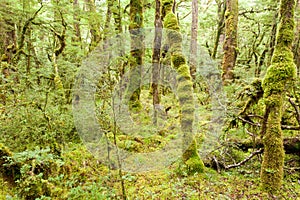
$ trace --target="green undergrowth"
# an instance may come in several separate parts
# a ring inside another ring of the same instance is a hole
[[[75,141],[64,145],[58,153],[53,150],[51,145],[43,147],[29,148],[24,151],[20,151],[21,147],[15,150],[13,145],[0,145],[1,155],[0,199],[96,199],[122,199],[121,179],[123,180],[127,199],[237,199],[299,199],[300,193],[299,157],[295,155],[286,155],[284,184],[281,189],[281,193],[275,197],[261,192],[259,187],[260,181],[261,156],[257,155],[245,164],[240,167],[227,170],[220,168],[220,173],[215,171],[216,167],[212,158],[216,158],[220,163],[228,165],[241,162],[255,150],[251,148],[244,152],[239,149],[237,145],[240,141],[252,140],[247,131],[255,133],[259,130],[244,124],[236,119],[236,123],[221,136],[223,146],[215,150],[205,158],[202,158],[206,166],[203,174],[188,174],[184,164],[179,161],[160,171],[149,171],[141,173],[130,173],[123,171],[121,178],[118,170],[109,168],[94,157],[83,144]],[[180,130],[179,112],[179,104],[174,94],[170,92],[163,96],[161,101],[162,109],[171,107],[167,113],[163,112],[159,117],[159,128],[153,126],[151,115],[153,111],[152,100],[149,90],[142,90],[141,97],[144,108],[138,113],[131,113],[132,120],[140,127],[139,132],[132,134],[126,134],[118,127],[116,131],[117,146],[131,152],[153,152],[162,148],[169,142],[178,136],[178,130]],[[198,118],[195,122],[194,127],[199,150],[201,152],[201,145],[205,140],[205,133],[210,129],[210,121],[213,115],[210,103],[211,99],[204,88],[197,88],[197,94],[194,94],[197,105],[195,111]],[[100,125],[108,134],[109,139],[113,142],[113,117],[108,111],[111,107],[107,106],[98,117]],[[249,112],[263,108],[259,100],[257,105],[246,110]],[[245,92],[251,95],[254,91],[250,88]],[[229,91],[237,89],[232,87],[224,89]],[[286,131],[284,135],[288,136],[293,133]],[[239,91],[244,91],[240,86]],[[243,98],[247,101],[247,95]],[[240,111],[244,106],[240,106]]]
[[[22,152],[22,159],[18,153],[10,157],[12,163],[17,163],[21,169],[21,176],[15,177],[15,182],[11,182],[2,175],[0,187],[1,188],[0,199],[98,199],[121,199],[121,184],[118,170],[111,170],[93,157],[82,144],[70,144],[64,150],[61,157],[56,157],[51,154],[47,154],[48,150],[37,149],[33,151]],[[300,186],[298,182],[300,178],[299,174],[291,169],[286,169],[284,183],[279,196],[270,196],[261,192],[258,186],[260,182],[259,178],[260,164],[259,158],[254,158],[245,165],[236,169],[226,170],[221,170],[220,174],[214,170],[207,168],[203,174],[186,175],[183,171],[178,172],[178,162],[160,171],[151,171],[140,173],[133,173],[123,172],[122,177],[128,199],[297,199],[299,196]],[[299,162],[299,158],[293,156],[288,159],[296,163]],[[38,167],[44,166],[42,170]]]

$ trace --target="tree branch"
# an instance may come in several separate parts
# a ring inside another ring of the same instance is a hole
[[[242,161],[236,164],[234,164],[226,166],[227,165],[223,166],[226,168],[224,169],[229,169],[239,167],[243,165],[256,155],[260,154],[264,151],[263,150],[262,148],[259,149],[251,153],[250,156],[246,158]]]

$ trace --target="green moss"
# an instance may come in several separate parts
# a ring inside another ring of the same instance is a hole
[[[181,65],[185,65],[186,64],[186,60],[184,56],[181,54],[175,54],[174,56],[173,54],[171,60],[173,65],[175,69],[179,69],[177,68],[181,67]],[[179,72],[178,70],[179,74],[181,74],[180,71]],[[187,69],[188,71],[188,66]]]
[[[203,172],[204,166],[202,161],[199,156],[197,152],[197,147],[196,142],[194,138],[193,132],[194,112],[195,110],[193,100],[193,84],[191,80],[190,71],[189,67],[186,63],[186,59],[182,53],[182,37],[176,15],[172,13],[170,9],[164,9],[167,11],[166,15],[164,19],[164,28],[168,29],[167,32],[167,41],[169,45],[169,50],[171,57],[171,61],[172,65],[178,74],[176,78],[178,82],[177,89],[177,94],[179,99],[181,116],[180,117],[181,130],[184,134],[184,138],[183,147],[184,150],[182,158],[183,163],[187,167],[188,173]],[[168,5],[172,1],[168,1]]]
[[[266,108],[269,112],[265,134],[263,135],[264,151],[264,156],[261,171],[261,186],[263,190],[272,193],[278,193],[282,184],[283,176],[284,155],[283,142],[283,136],[281,128],[281,122],[283,106],[283,102],[285,97],[285,93],[296,78],[296,67],[293,61],[293,55],[291,49],[291,45],[294,38],[294,1],[290,1],[282,0],[280,9],[281,19],[276,39],[276,44],[271,65],[268,69],[262,84],[264,92],[264,100]]]
[[[130,62],[130,69],[135,72],[133,72],[130,77],[128,93],[132,93],[131,97],[130,95],[129,107],[131,111],[137,110],[138,111],[140,110],[141,106],[140,99],[139,101],[140,95],[141,73],[139,69],[136,67],[142,66],[143,64],[144,49],[143,48],[143,32],[141,31],[143,27],[143,23],[144,19],[143,14],[143,1],[139,0],[131,0],[130,3],[130,23],[129,28],[131,35],[131,50],[130,55],[131,53],[132,58]]]
[[[189,92],[192,92],[192,85],[193,85],[192,81],[187,80],[183,82],[179,82],[177,90],[177,92],[183,94],[181,93],[186,93],[191,95],[193,94]],[[180,96],[179,97],[180,99]]]
[[[197,172],[200,173],[204,172],[204,167],[205,169],[203,162],[200,158],[199,153],[198,155],[196,148],[197,150],[196,140],[195,142],[194,138],[190,145],[186,150],[183,155],[183,159],[186,160],[185,163],[187,165],[188,171],[189,174],[193,174]]]
[[[166,14],[172,12],[172,8],[173,6],[174,0],[163,0],[162,3],[162,18],[164,18]]]
[[[171,12],[170,12],[165,16],[164,21],[164,28],[172,30],[178,31],[180,30],[177,18],[175,14]],[[172,32],[175,33],[177,32]]]
[[[189,94],[185,92],[186,93],[181,92],[183,93],[178,93],[180,104],[191,104],[195,105],[192,103],[194,103],[193,99]]]

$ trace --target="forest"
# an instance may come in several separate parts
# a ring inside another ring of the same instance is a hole
[[[0,0],[0,199],[9,200],[84,199],[88,200],[115,199],[191,199],[212,200],[241,199],[287,199],[291,200],[300,199],[300,0],[79,0]]]

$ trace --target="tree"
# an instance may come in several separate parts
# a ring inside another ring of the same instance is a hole
[[[238,0],[226,0],[225,24],[225,34],[226,36],[225,41],[223,46],[224,54],[222,64],[222,69],[223,71],[222,78],[225,85],[228,80],[233,80],[234,78],[233,70],[236,62],[237,54],[237,39],[238,17]]]
[[[166,14],[164,18],[164,26],[167,30],[167,39],[171,56],[171,62],[172,66],[178,74],[176,78],[177,80],[177,94],[179,99],[180,109],[181,114],[180,119],[181,130],[183,134],[183,152],[182,159],[184,163],[187,167],[189,173],[203,172],[204,168],[204,165],[197,151],[197,146],[196,141],[193,134],[194,112],[195,111],[193,95],[193,84],[192,79],[190,73],[190,69],[186,62],[186,58],[182,53],[182,35],[181,35],[177,17],[172,11],[173,0],[164,0],[163,3],[164,10]]]
[[[100,25],[100,21],[96,8],[95,2],[92,0],[85,0],[85,3],[87,7],[87,9],[89,16],[89,22],[91,38],[90,51],[94,49],[100,41],[101,39]]]
[[[197,60],[196,62],[197,52],[197,45],[198,27],[198,17],[199,13],[198,6],[198,0],[192,0],[192,20],[191,31],[191,35],[190,54],[190,58],[189,62],[190,66],[190,71],[192,79],[195,80],[196,72]]]
[[[159,89],[158,87],[160,71],[160,58],[161,50],[160,52],[162,40],[162,29],[161,10],[161,2],[160,0],[156,0],[155,16],[155,20],[154,24],[155,26],[155,32],[154,45],[152,59],[152,84],[153,102],[153,106],[154,114],[153,119],[154,125],[158,124],[157,123],[157,112],[156,107],[160,102]]]
[[[129,105],[130,109],[140,109],[141,105],[140,101],[141,83],[141,67],[143,63],[144,47],[143,48],[144,44],[143,33],[142,27],[143,29],[143,1],[141,0],[131,0],[130,3],[130,23],[129,27],[131,40],[131,51],[130,53],[132,58],[130,64],[131,74],[129,82],[129,90],[127,91],[133,91],[133,94],[130,94],[130,100]]]
[[[276,43],[274,53],[272,57],[271,65],[268,69],[262,84],[264,92],[264,100],[266,108],[265,111],[264,124],[265,130],[262,131],[262,134],[264,146],[264,155],[261,170],[261,179],[262,189],[268,192],[278,192],[282,184],[283,176],[284,155],[285,156],[283,145],[283,136],[281,126],[281,120],[283,113],[283,105],[286,92],[293,82],[296,76],[296,67],[293,61],[293,54],[291,50],[294,39],[294,28],[295,24],[294,19],[295,0],[281,0],[280,7],[280,22],[276,38]]]

